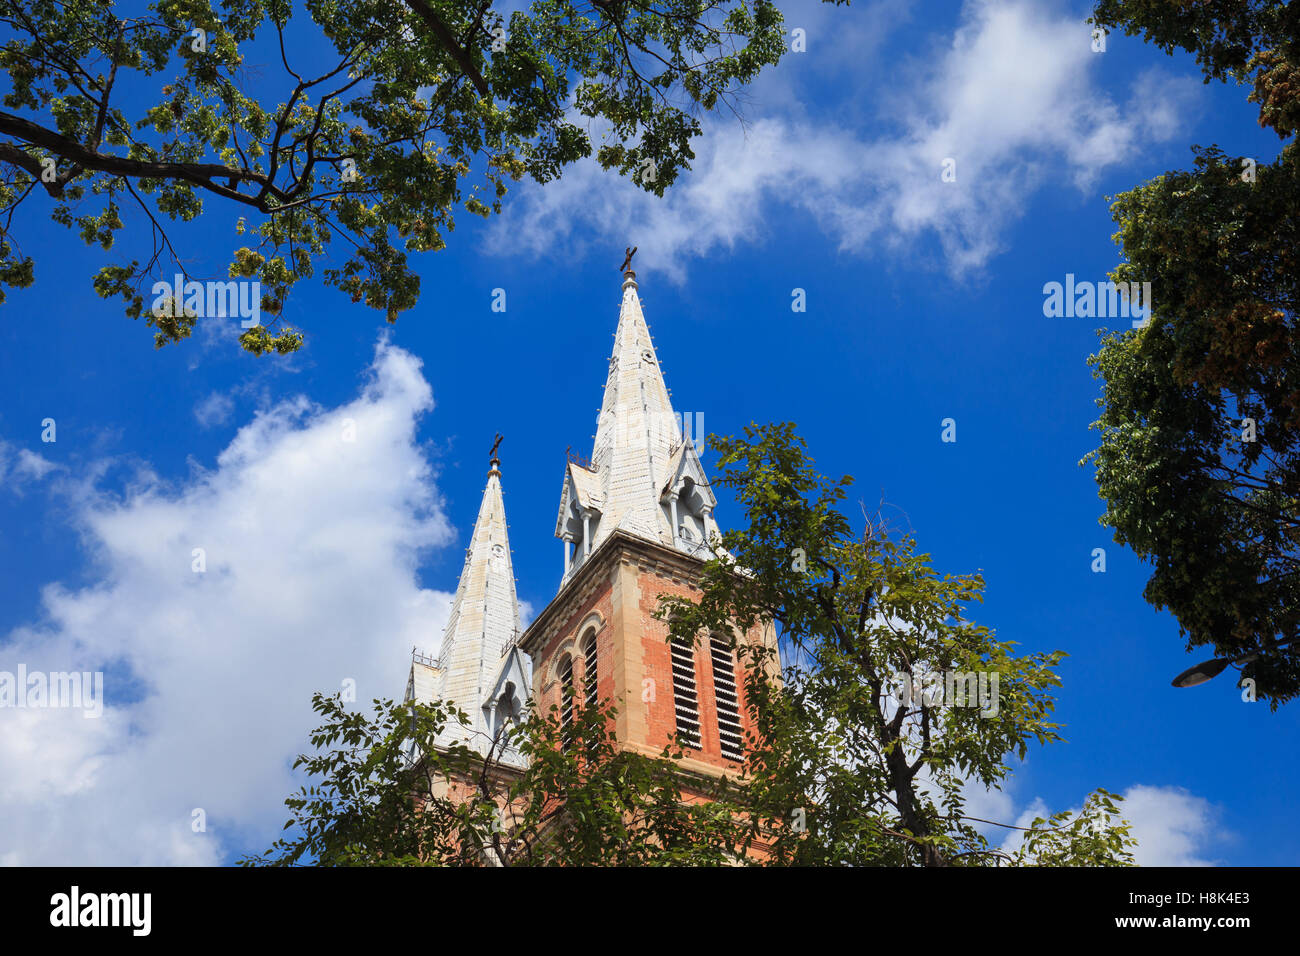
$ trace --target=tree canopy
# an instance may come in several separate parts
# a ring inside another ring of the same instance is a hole
[[[1111,206],[1124,259],[1112,274],[1116,281],[1151,281],[1155,307],[1148,327],[1105,336],[1091,363],[1102,382],[1099,448],[1090,455],[1106,510],[1101,521],[1153,568],[1144,594],[1151,603],[1174,613],[1189,648],[1206,645],[1225,658],[1247,659],[1241,675],[1274,707],[1300,693],[1300,533],[1300,357],[1296,326],[1300,296],[1300,157],[1295,136],[1300,122],[1300,4],[1228,2],[1181,4],[1104,0],[1094,10],[1095,23],[1142,36],[1167,51],[1179,48],[1195,54],[1208,81],[1232,79],[1250,86],[1249,101],[1259,104],[1259,124],[1276,132],[1283,142],[1273,162],[1229,154],[1218,146],[1196,147],[1194,169],[1167,173],[1116,197]]]
[[[240,333],[242,347],[256,354],[294,351],[303,333],[281,320],[286,300],[297,283],[314,276],[393,320],[420,297],[420,281],[407,256],[443,248],[461,210],[485,218],[500,212],[510,184],[526,178],[543,184],[588,155],[659,196],[690,163],[703,112],[735,107],[738,92],[784,53],[783,18],[772,0],[533,0],[524,11],[493,0],[312,0],[298,9],[285,0],[159,0],[147,6],[99,0],[0,0],[0,138],[0,288],[31,286],[38,267],[14,233],[15,213],[43,199],[52,219],[106,252],[128,247],[123,260],[103,266],[92,280],[100,296],[124,300],[126,315],[151,325],[158,347],[189,337],[201,310],[178,290],[160,304],[151,281],[205,279],[191,249],[200,215],[226,210],[230,250],[225,277],[258,282],[260,323]]]

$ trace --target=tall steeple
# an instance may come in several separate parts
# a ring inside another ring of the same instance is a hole
[[[507,718],[521,716],[531,681],[527,659],[513,646],[521,627],[502,492],[498,440],[492,449],[487,482],[449,618],[436,660],[415,654],[407,696],[420,700],[439,698],[464,710],[470,716],[471,728],[454,735],[482,750]]]
[[[720,623],[697,644],[670,641],[669,624],[652,613],[666,597],[702,600],[701,581],[705,559],[723,556],[713,515],[716,502],[696,448],[674,412],[641,306],[629,248],[623,265],[622,298],[591,461],[566,462],[556,534],[564,543],[564,577],[556,597],[536,616],[517,644],[534,662],[533,706],[544,712],[557,707],[562,721],[573,719],[575,701],[610,700],[618,707],[611,726],[618,748],[655,757],[674,739],[684,750],[675,762],[691,774],[714,778],[735,773],[743,761],[745,742],[756,729],[745,703],[747,656],[737,651],[734,642],[775,648],[775,635],[769,624],[756,622],[744,629]]]
[[[691,440],[684,440],[682,422],[674,411],[640,303],[635,274],[625,262],[620,311],[590,466],[572,460],[567,464],[555,534],[565,542],[565,580],[616,529],[693,554],[708,557],[707,542],[718,530],[712,516],[716,501]]]

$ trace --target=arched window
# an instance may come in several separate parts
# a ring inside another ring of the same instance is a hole
[[[693,480],[688,476],[683,480],[679,494],[678,515],[679,523],[678,534],[680,539],[691,544],[702,542],[704,538],[704,522],[699,513],[700,500]]]
[[[594,708],[598,702],[598,657],[595,631],[590,631],[584,643],[584,671],[583,678],[585,707]]]
[[[695,657],[693,643],[687,640],[674,638],[671,643],[671,658],[675,721],[678,738],[684,745],[696,749],[700,748],[700,731],[697,689],[695,677]]]
[[[561,659],[559,668],[561,699],[560,707],[563,745],[567,748],[571,740],[574,711],[574,693],[573,664],[572,657],[566,653]]]
[[[519,723],[522,709],[514,681],[507,681],[495,701],[490,701],[483,706],[485,720],[487,721],[494,741],[499,741],[511,730],[510,725]]]
[[[498,700],[497,712],[507,721],[517,722],[519,718],[520,707],[513,681],[507,681]]]
[[[695,551],[708,544],[710,532],[710,518],[714,504],[712,493],[706,485],[700,485],[689,475],[685,475],[673,487],[671,493],[666,492],[661,501],[663,512],[673,530],[675,544],[684,550]]]
[[[710,641],[715,693],[715,707],[717,716],[721,753],[724,758],[737,761],[744,760],[743,733],[740,718],[737,682],[733,651],[727,641],[715,636]]]

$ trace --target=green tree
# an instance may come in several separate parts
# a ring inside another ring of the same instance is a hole
[[[313,780],[285,801],[291,813],[283,835],[266,853],[241,859],[241,865],[332,865],[567,866],[718,865],[734,860],[741,836],[733,787],[725,781],[695,781],[706,802],[685,801],[681,777],[671,760],[683,754],[669,746],[658,759],[619,750],[612,736],[613,706],[574,707],[574,721],[563,725],[556,707],[548,714],[531,714],[492,740],[446,743],[445,730],[458,730],[467,741],[468,715],[445,703],[420,704],[373,700],[373,716],[349,710],[339,698],[316,694],[312,705],[325,722],[311,735],[315,753],[300,755],[295,763]],[[516,770],[508,751],[527,757],[527,770]]]
[[[420,862],[555,865],[708,865],[732,862],[773,865],[1126,865],[1133,842],[1112,794],[1098,789],[1078,810],[1034,821],[1013,849],[991,845],[965,810],[966,785],[999,787],[1030,744],[1060,740],[1051,715],[1059,652],[1019,655],[965,615],[982,593],[980,577],[941,577],[910,540],[872,522],[858,535],[838,508],[848,479],[832,482],[816,473],[791,425],[749,429],[743,439],[713,439],[723,476],[746,511],[747,527],[724,536],[728,554],[704,565],[701,601],[665,600],[657,613],[670,623],[671,637],[692,641],[761,623],[775,624],[798,658],[774,681],[780,663],[762,648],[746,646],[745,705],[755,720],[743,771],[733,779],[686,778],[673,762],[683,752],[676,744],[655,758],[621,751],[612,735],[612,705],[579,708],[573,725],[563,726],[557,714],[532,715],[482,751],[433,746],[438,733],[452,718],[444,704],[412,708],[377,702],[380,716],[369,723],[328,697],[315,700],[327,723],[313,738],[317,746],[347,745],[298,762],[318,781],[289,800],[296,834],[277,844],[260,862]],[[901,700],[894,684],[949,670],[985,674],[987,694],[971,708],[919,694]],[[510,747],[530,758],[527,771],[501,773],[501,748]],[[467,800],[438,796],[455,774],[475,782]],[[685,789],[705,799],[682,802]],[[426,759],[410,760],[411,744]]]
[[[659,196],[690,163],[701,112],[734,107],[737,93],[784,52],[783,19],[772,0],[538,0],[507,15],[494,0],[311,0],[304,11],[283,0],[160,0],[131,13],[109,0],[0,0],[0,67],[5,73],[0,124],[0,287],[31,285],[36,265],[12,236],[14,212],[37,195],[46,199],[53,220],[109,251],[124,229],[152,237],[93,277],[99,295],[124,299],[128,316],[147,319],[159,347],[190,335],[196,312],[188,302],[154,304],[149,280],[189,274],[188,257],[163,224],[192,222],[215,207],[239,214],[226,274],[260,282],[263,324],[241,333],[242,346],[255,354],[296,350],[303,335],[279,321],[289,291],[324,263],[323,282],[394,319],[417,302],[420,286],[407,254],[442,249],[459,210],[484,217],[500,212],[509,184],[526,177],[542,184],[593,151],[599,162]],[[339,239],[343,256],[326,258]]]
[[[1155,306],[1148,327],[1105,336],[1091,364],[1102,383],[1099,448],[1090,455],[1106,510],[1101,521],[1153,568],[1144,595],[1155,606],[1173,612],[1188,647],[1209,646],[1221,657],[1256,657],[1242,671],[1273,708],[1300,693],[1300,648],[1293,643],[1300,629],[1300,361],[1296,322],[1300,300],[1300,212],[1300,4],[1231,2],[1184,4],[1105,0],[1096,5],[1094,23],[1140,35],[1168,52],[1179,48],[1195,54],[1207,81],[1231,79],[1248,86],[1262,126],[1275,130],[1284,145],[1270,163],[1198,146],[1192,171],[1171,171],[1117,197],[1111,207],[1124,260],[1111,275],[1118,282],[1150,282]]]
[[[1012,754],[1023,759],[1030,745],[1059,741],[1058,726],[1050,721],[1061,651],[1020,655],[966,615],[969,604],[982,600],[982,577],[939,575],[910,535],[896,533],[875,518],[856,531],[839,508],[851,479],[831,480],[819,474],[791,424],[747,428],[744,438],[713,439],[723,486],[732,489],[745,514],[744,526],[722,536],[726,555],[706,564],[700,602],[670,599],[661,612],[679,640],[772,622],[794,657],[780,686],[768,679],[776,664],[770,648],[746,645],[746,704],[758,729],[743,780],[753,841],[771,842],[774,862],[805,865],[1104,865],[1132,863],[1128,825],[1117,818],[1116,796],[1098,789],[1080,811],[1034,822],[1016,852],[1002,852],[984,837],[964,810],[966,786],[1000,787],[1009,774]]]

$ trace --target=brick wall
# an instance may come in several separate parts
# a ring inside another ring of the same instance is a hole
[[[656,756],[676,732],[668,625],[653,616],[663,595],[699,600],[700,594],[686,569],[667,570],[651,560],[641,560],[630,549],[623,552],[580,571],[574,582],[578,589],[562,613],[551,616],[531,648],[534,664],[534,704],[546,713],[559,704],[563,693],[556,666],[562,653],[572,653],[577,696],[581,702],[585,678],[582,639],[591,625],[596,625],[599,675],[598,691],[602,700],[615,700],[619,710],[615,732],[620,745]],[[694,650],[702,747],[687,751],[682,766],[712,775],[737,772],[740,765],[721,756],[710,651],[706,641],[700,641]],[[744,707],[744,670],[736,660],[736,675],[740,690],[741,725],[746,732],[752,731],[752,722]],[[760,642],[763,633],[757,628],[744,638]]]

